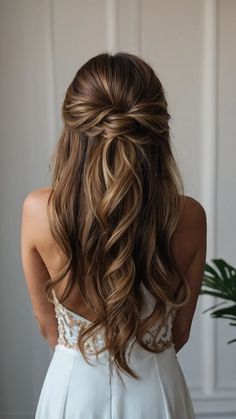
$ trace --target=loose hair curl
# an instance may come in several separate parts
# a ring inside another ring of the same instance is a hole
[[[110,351],[118,368],[134,377],[140,378],[127,364],[126,351],[133,337],[148,351],[158,352],[159,348],[151,349],[141,340],[145,332],[164,316],[168,304],[174,310],[186,303],[189,293],[188,284],[178,269],[171,250],[171,240],[181,213],[180,196],[183,190],[183,184],[171,148],[169,129],[169,114],[162,84],[150,66],[137,56],[122,51],[113,55],[104,52],[88,60],[77,72],[65,95],[62,111],[64,125],[61,136],[51,159],[51,165],[53,174],[52,187],[48,203],[48,214],[52,235],[68,258],[62,272],[48,281],[46,288],[49,300],[52,286],[60,281],[69,273],[69,278],[61,302],[67,297],[77,280],[81,295],[94,314],[95,320],[78,336],[78,345],[86,360],[84,345],[87,339],[95,334],[99,329],[104,329],[105,345],[97,354],[106,349]],[[142,304],[141,281],[157,300],[151,316],[141,321],[140,314]],[[179,292],[174,292],[178,283]]]

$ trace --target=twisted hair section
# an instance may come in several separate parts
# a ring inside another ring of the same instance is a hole
[[[95,315],[95,321],[81,333],[77,341],[81,351],[86,360],[84,345],[87,339],[102,328],[105,332],[105,346],[98,353],[106,349],[112,353],[118,368],[138,379],[137,375],[128,365],[126,354],[130,342],[134,338],[147,350],[151,350],[142,340],[146,331],[165,317],[167,305],[174,310],[186,303],[189,293],[187,282],[178,269],[171,251],[171,239],[176,229],[181,211],[182,180],[172,152],[169,130],[169,115],[164,90],[160,81],[150,66],[137,56],[122,52],[112,55],[104,53],[92,58],[79,69],[67,90],[62,109],[64,125],[60,138],[51,160],[52,176],[52,189],[48,204],[48,214],[52,234],[67,257],[67,262],[62,272],[49,280],[46,289],[49,298],[52,287],[69,273],[69,277],[62,301],[68,296],[75,282],[79,284],[81,295]],[[157,300],[152,314],[145,319],[140,318],[142,304],[141,281]],[[159,352],[158,346],[151,351]]]

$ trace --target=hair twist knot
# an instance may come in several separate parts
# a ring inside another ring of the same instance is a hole
[[[66,125],[78,129],[78,131],[87,135],[90,137],[97,136],[101,136],[108,139],[114,138],[120,136],[137,136],[145,134],[154,134],[165,138],[168,131],[169,130],[167,114],[161,112],[163,106],[159,103],[149,103],[136,105],[130,110],[126,112],[122,112],[111,107],[99,107],[92,104],[78,102],[78,98],[77,101],[64,104],[64,110],[63,114]],[[156,112],[154,116],[154,107]]]

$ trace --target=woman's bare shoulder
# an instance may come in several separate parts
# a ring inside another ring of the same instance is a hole
[[[181,195],[181,216],[180,216],[178,228],[184,231],[186,228],[189,232],[192,229],[196,230],[196,228],[200,228],[204,225],[206,224],[206,212],[203,206],[199,201],[192,197],[185,195]]]
[[[36,189],[28,193],[26,197],[24,199],[24,206],[26,206],[32,208],[32,209],[37,207],[38,208],[42,206],[42,205],[47,203],[49,196],[52,190],[52,188],[48,187],[43,187]]]
[[[200,252],[205,253],[206,243],[207,227],[206,214],[205,210],[201,203],[192,197],[182,195],[181,198],[182,209],[178,224],[172,238],[172,249],[177,262],[183,271],[187,270],[194,256]]]
[[[22,211],[22,224],[29,231],[31,231],[35,241],[35,247],[37,248],[38,244],[41,240],[45,240],[45,237],[48,238],[50,229],[49,228],[49,224],[47,212],[47,206],[48,200],[51,190],[50,188],[45,187],[36,189],[28,193],[23,202]]]

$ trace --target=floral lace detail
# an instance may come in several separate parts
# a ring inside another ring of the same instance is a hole
[[[79,349],[77,342],[78,336],[81,330],[89,326],[92,322],[73,312],[61,304],[55,294],[54,290],[52,290],[53,300],[54,298],[55,314],[57,319],[58,325],[58,344],[71,348]],[[98,347],[102,347],[104,341],[101,333],[97,333],[94,342],[92,341],[92,337],[87,339],[85,343],[85,349],[88,354],[92,354],[96,352],[95,350],[94,343]]]
[[[151,348],[161,352],[162,351],[167,348],[173,345],[172,336],[172,329],[173,323],[176,313],[172,308],[168,307],[167,307],[165,316],[163,316],[163,318],[161,322],[155,325],[149,330],[146,332],[143,338],[144,343]]]
[[[52,290],[53,300],[54,300],[55,312],[58,324],[58,344],[71,348],[80,349],[78,348],[77,339],[80,331],[93,323],[91,321],[70,310],[61,304],[56,296],[54,290]],[[151,348],[161,352],[172,345],[172,328],[175,312],[171,309],[167,307],[166,314],[161,322],[152,327],[149,331],[146,332],[143,338],[144,343]],[[93,337],[88,338],[85,344],[85,349],[87,354],[96,354],[96,348],[100,348],[104,346],[104,340],[103,333],[97,333],[93,341]]]

